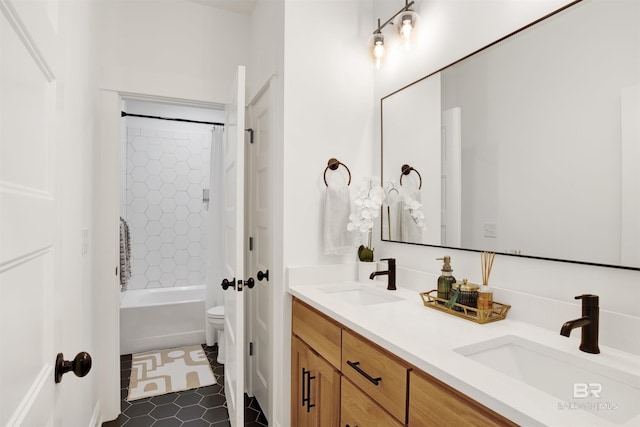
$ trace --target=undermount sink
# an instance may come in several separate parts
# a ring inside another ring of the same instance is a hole
[[[352,283],[348,284],[345,284],[323,288],[320,290],[335,297],[343,301],[353,305],[366,306],[393,302],[402,300],[402,298],[390,293],[393,291],[383,291],[376,289],[374,289],[369,286],[356,283]]]
[[[613,368],[594,361],[578,358],[568,353],[512,335],[508,335],[455,349],[454,351],[466,357],[558,398],[558,410],[583,410],[616,424],[624,423],[640,414],[640,376]]]

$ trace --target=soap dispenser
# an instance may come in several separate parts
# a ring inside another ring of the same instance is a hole
[[[449,300],[449,296],[452,286],[456,281],[452,274],[452,270],[450,262],[450,256],[445,256],[442,258],[438,258],[435,260],[443,260],[442,274],[438,278],[437,284],[438,298],[445,300]]]

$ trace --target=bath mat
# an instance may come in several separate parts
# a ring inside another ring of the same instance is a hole
[[[201,345],[196,345],[177,348],[133,354],[129,390],[128,401],[211,385],[216,383],[215,377]]]

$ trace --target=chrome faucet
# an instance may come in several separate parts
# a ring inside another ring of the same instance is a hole
[[[564,336],[569,337],[572,330],[576,328],[582,328],[581,335],[581,343],[579,349],[584,352],[595,354],[601,353],[598,346],[599,316],[599,296],[590,294],[584,294],[575,297],[575,299],[582,299],[582,316],[581,318],[565,322],[561,329],[560,334]]]
[[[381,259],[381,261],[388,261],[388,269],[383,271],[378,271],[371,273],[369,279],[373,280],[375,276],[382,275],[388,275],[388,281],[387,290],[396,290],[396,260],[393,258],[388,258],[384,259]]]

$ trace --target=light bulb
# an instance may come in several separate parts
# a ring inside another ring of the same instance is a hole
[[[410,15],[405,15],[402,20],[402,24],[400,30],[400,34],[403,39],[408,40],[410,39],[413,28],[413,23]]]
[[[385,50],[384,45],[384,35],[381,33],[374,33],[373,38],[373,49],[372,53],[375,60],[376,68],[380,67],[381,60],[384,55]]]
[[[374,45],[373,54],[375,59],[379,61],[383,56],[385,51],[384,46],[384,42],[382,41],[376,41]]]

